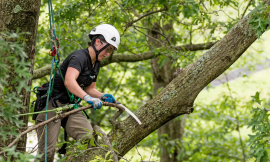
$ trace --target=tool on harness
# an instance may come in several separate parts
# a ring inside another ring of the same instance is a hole
[[[53,45],[52,49],[49,51],[49,55],[53,57],[58,53],[59,47],[59,41],[57,37],[55,35],[54,37],[53,30],[51,30],[50,34],[51,32],[51,41]],[[59,56],[58,59],[59,60],[60,60]]]
[[[35,105],[34,108],[34,112],[38,112],[42,110],[46,105],[46,99],[47,95],[48,87],[44,88],[41,86],[39,87],[34,87],[33,91],[36,95],[37,99],[31,103],[33,104],[31,105]],[[33,114],[32,119],[32,120],[36,120],[36,118],[38,114]]]
[[[33,91],[36,95],[37,99],[31,103],[32,107],[34,107],[34,113],[27,113],[29,114],[33,114],[32,118],[34,121],[39,113],[38,112],[43,110],[44,107],[45,109],[46,103],[46,99],[48,95],[48,94],[49,86],[47,82],[46,84],[42,84],[44,85],[39,87],[34,87]],[[55,101],[57,99],[65,93],[63,92],[59,93],[57,96],[53,97],[51,97],[51,91],[49,94],[50,94],[49,96],[49,100],[52,100],[53,107],[57,107]],[[46,111],[44,111],[42,112],[46,112]],[[47,111],[47,113],[48,112],[50,111]],[[42,113],[41,111],[40,113]]]

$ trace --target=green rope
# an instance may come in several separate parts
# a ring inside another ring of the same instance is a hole
[[[56,31],[54,19],[53,8],[52,4],[52,0],[48,0],[49,18],[50,23],[51,41],[51,49],[53,52],[53,47],[55,44],[56,48],[55,47],[58,59],[58,61],[55,60],[55,56],[53,57],[52,62],[51,70],[50,74],[50,78],[49,87],[47,92],[46,107],[45,111],[36,112],[25,114],[21,114],[17,116],[28,115],[37,114],[41,113],[45,113],[45,122],[47,119],[47,112],[55,111],[59,111],[61,109],[58,109],[48,110],[48,105],[49,99],[52,93],[54,82],[56,71],[58,70],[63,81],[64,83],[64,78],[63,76],[60,68],[59,65],[60,60],[58,48],[59,43],[56,35]],[[47,162],[47,126],[46,124],[45,131],[45,162]],[[70,102],[73,102],[75,98],[73,94],[71,94],[67,88],[66,88],[68,95],[70,99]],[[79,98],[75,103],[73,107],[76,109],[78,108],[78,104],[77,104],[81,99]],[[33,92],[37,94],[37,87],[34,87]],[[53,71],[54,70],[54,76],[52,80],[52,75]],[[54,64],[55,62],[55,70],[54,68],[53,70]]]
[[[47,94],[46,107],[46,112],[48,109],[48,104],[49,98],[51,94],[51,90],[50,92],[51,87],[51,83],[53,67],[55,60],[55,59],[53,56],[51,70],[50,74],[50,78],[49,87],[47,92],[48,96]],[[53,25],[54,25],[54,21],[52,16],[51,18],[51,14],[53,17],[53,13],[52,2],[51,0],[48,0],[49,12],[50,26],[50,30],[52,30],[52,26],[51,21],[53,21]],[[45,131],[45,162],[47,162],[47,126],[46,124]],[[56,36],[55,28],[54,26],[54,40]],[[45,114],[45,122],[47,119],[47,111]],[[51,47],[53,51],[53,42],[51,42]],[[58,55],[58,51],[57,49],[57,53]]]
[[[56,67],[58,70],[63,81],[64,83],[65,81],[61,71],[58,60],[56,63]],[[70,94],[69,90],[66,88],[68,95],[70,99],[70,102],[73,102],[74,100],[74,95],[72,94]]]
[[[50,75],[50,78],[49,87],[47,92],[48,96],[47,94],[46,105],[46,111],[48,110],[48,103],[50,95],[51,81],[52,74],[53,68],[54,60],[53,58],[52,63]],[[46,124],[45,131],[45,162],[47,162],[47,126]],[[47,119],[47,112],[46,112],[45,117],[45,122]]]

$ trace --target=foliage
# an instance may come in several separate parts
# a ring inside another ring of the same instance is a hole
[[[87,135],[82,138],[84,140],[79,141],[75,141],[73,140],[65,143],[67,143],[67,149],[66,147],[67,152],[65,156],[63,157],[61,157],[60,153],[58,156],[59,160],[57,161],[63,161],[68,160],[69,157],[76,157],[83,154],[88,150],[92,150],[97,149],[102,150],[107,152],[105,156],[104,157],[100,156],[96,156],[94,160],[91,161],[94,162],[100,161],[107,162],[113,161],[112,158],[112,153],[109,149],[109,146],[102,144],[102,142],[98,140],[97,142],[94,137],[87,138]],[[98,133],[94,135],[100,136],[103,137],[101,136],[103,135]],[[63,143],[61,143],[57,145],[62,145]]]
[[[270,131],[269,116],[269,110],[264,107],[269,107],[269,103],[262,104],[262,102],[259,97],[259,93],[257,92],[255,96],[253,96],[255,104],[256,103],[257,103],[257,107],[252,108],[252,118],[250,122],[249,123],[249,127],[253,128],[252,129],[252,135],[249,135],[250,138],[248,142],[251,149],[251,154],[256,160],[257,161],[262,162],[266,162],[270,160],[270,155],[269,157],[270,150],[269,141],[270,137],[269,135]]]
[[[191,44],[214,41],[221,39],[241,17],[240,17],[248,1],[224,0],[225,1],[214,0],[205,1],[197,0],[183,0],[177,1],[171,0],[167,1],[161,0],[144,0],[128,1],[130,0],[114,1],[73,0],[65,1],[54,1],[54,7],[57,33],[60,43],[60,55],[62,60],[70,53],[78,49],[86,48],[89,40],[87,35],[92,28],[98,24],[103,23],[109,23],[115,26],[120,31],[121,37],[121,44],[119,50],[113,54],[123,54],[136,55],[152,50],[148,44],[148,35],[154,23],[158,23],[159,27],[158,31],[161,35],[160,42],[162,42],[159,49],[153,48],[154,54],[160,54],[159,61],[161,68],[171,57],[175,66],[184,67],[192,63],[201,56],[203,52],[178,51],[171,48],[175,45]],[[245,107],[240,98],[233,101],[229,95],[224,95],[217,101],[209,105],[203,103],[199,103],[195,113],[190,115],[186,130],[185,138],[181,141],[164,140],[164,145],[168,147],[169,152],[173,153],[177,150],[181,150],[182,154],[178,156],[178,159],[188,159],[191,161],[218,161],[219,156],[225,156],[224,161],[237,160],[242,159],[241,145],[239,141],[239,137],[235,135],[237,120],[240,124],[240,127],[244,127],[249,119]],[[98,77],[97,87],[100,91],[114,94],[119,101],[134,111],[153,97],[153,87],[150,61],[143,61],[135,63],[114,63],[102,68]],[[46,4],[42,4],[40,21],[38,32],[35,65],[35,69],[39,68],[50,63],[51,58],[47,54],[50,47],[50,39],[48,33],[48,21]],[[108,130],[112,129],[108,119],[117,112],[112,108],[103,107],[101,110],[88,112],[91,114],[91,122],[100,124],[104,130]],[[139,144],[144,147],[152,148],[153,145],[157,145],[158,137],[154,133]],[[258,26],[258,21],[265,23],[259,14],[265,12],[260,10],[251,22],[257,30],[261,30],[263,26]],[[246,60],[238,64],[238,67],[246,66],[247,62],[252,65],[257,55],[249,54],[245,54]],[[168,10],[143,17],[140,21],[131,24],[129,23],[148,13],[159,10],[164,8]],[[164,31],[161,27],[172,22],[175,31]],[[48,81],[48,78],[43,78],[35,81],[34,86],[43,84]],[[233,111],[233,107],[240,108],[238,119]],[[125,112],[120,118],[121,120],[128,116]],[[253,1],[251,5],[255,7],[258,1]],[[243,138],[245,147],[247,141]],[[200,153],[195,152],[199,149]],[[235,158],[236,153],[239,157]]]
[[[266,4],[265,6],[264,1],[261,1],[257,7],[251,12],[251,18],[249,23],[251,24],[253,30],[254,28],[259,38],[261,36],[263,32],[270,29],[270,25],[269,27],[270,22],[270,18],[269,14],[270,10],[270,7],[266,7]]]
[[[28,68],[30,64],[26,61],[27,57],[26,53],[24,51],[24,45],[21,43],[23,35],[28,33],[14,33],[2,32],[0,35],[0,47],[1,51],[0,62],[0,70],[1,68],[0,77],[0,119],[1,127],[0,129],[1,139],[5,141],[5,140],[16,137],[19,133],[18,128],[23,127],[25,124],[18,117],[13,114],[19,114],[21,108],[25,108],[23,105],[20,93],[23,90],[29,91],[31,88],[26,86],[26,82],[30,79],[29,69]],[[11,157],[15,157],[17,160],[15,161],[27,161],[34,158],[34,156],[27,154],[15,151],[15,147],[9,148],[2,147],[5,152],[6,150],[7,160],[10,161]],[[3,157],[0,156],[0,161],[3,161]],[[11,86],[14,85],[15,89]]]
[[[197,102],[195,106],[196,107],[196,111],[188,116],[186,123],[185,131],[183,139],[181,141],[177,140],[169,140],[163,142],[172,154],[177,151],[178,153],[177,159],[181,161],[216,161],[225,161],[242,161],[244,157],[243,158],[243,148],[245,149],[244,151],[247,152],[248,148],[244,137],[239,136],[240,129],[246,126],[247,121],[249,121],[249,117],[246,112],[248,111],[246,106],[242,103],[241,99],[233,98],[229,95],[225,95],[220,96],[218,100],[211,102],[211,104],[199,103]],[[238,114],[234,113],[236,108],[237,113]]]
[[[91,162],[112,162],[113,160],[112,159],[106,160],[110,152],[108,152],[105,157],[106,158],[103,158],[99,156],[95,156],[95,159],[90,161]]]

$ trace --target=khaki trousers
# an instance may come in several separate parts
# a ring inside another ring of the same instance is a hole
[[[88,120],[82,113],[83,112],[78,112],[73,114],[69,115],[65,128],[66,131],[68,135],[77,141],[81,140],[90,139],[92,135],[93,129]],[[59,121],[54,121],[49,123],[47,126],[47,162],[53,162],[56,142],[58,141],[58,137],[61,125],[61,120],[57,120]],[[40,154],[44,154],[41,160],[42,161],[44,161],[45,153],[44,155],[45,145],[45,127],[40,127],[36,130],[39,142],[38,140],[38,153]],[[35,120],[36,125],[44,121],[45,121],[45,113],[42,113],[37,116],[36,121]],[[55,116],[56,116],[56,112],[48,112],[47,115],[47,120]],[[48,104],[48,110],[53,109],[51,99]],[[58,102],[57,103],[58,107],[61,107],[65,105]]]

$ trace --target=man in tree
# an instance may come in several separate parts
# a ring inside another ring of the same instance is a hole
[[[78,103],[82,98],[96,110],[101,108],[102,104],[101,100],[112,103],[114,103],[115,99],[113,95],[99,92],[96,88],[96,82],[100,66],[100,61],[111,54],[117,49],[120,42],[120,34],[114,26],[107,24],[102,24],[92,29],[89,35],[91,41],[88,48],[75,51],[69,55],[63,62],[59,70],[55,75],[53,88],[48,105],[48,109],[52,109],[56,107],[61,107],[67,104],[71,104]],[[38,147],[39,149],[39,153],[43,153],[47,150],[47,158],[49,162],[53,162],[55,146],[57,141],[61,124],[68,135],[70,135],[73,139],[83,141],[90,138],[93,129],[86,117],[80,111],[67,117],[60,121],[55,121],[48,124],[47,149],[45,151],[45,145],[44,128],[38,128],[37,131],[38,139],[40,139]],[[42,113],[35,117],[36,125],[44,121],[46,114]],[[56,112],[49,112],[46,117],[49,119],[55,116]],[[37,108],[40,110],[45,110],[45,106]],[[42,86],[44,87],[48,87],[48,82]]]

